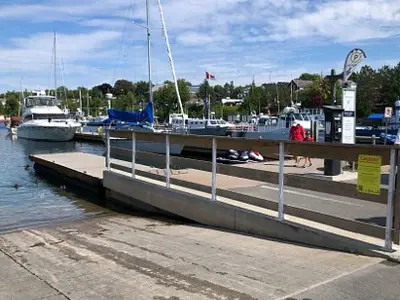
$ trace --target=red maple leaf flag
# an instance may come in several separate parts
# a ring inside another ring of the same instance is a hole
[[[212,74],[208,72],[206,72],[206,79],[213,80],[215,80],[215,76]]]

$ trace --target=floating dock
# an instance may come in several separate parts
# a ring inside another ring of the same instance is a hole
[[[96,132],[78,132],[80,133],[76,133],[74,139],[77,141],[83,141],[92,142],[103,143],[101,135],[100,135]]]
[[[112,160],[111,170],[105,170],[105,159],[100,156],[82,153],[62,153],[64,154],[31,155],[31,160],[35,162],[35,169],[40,173],[54,177],[63,178],[72,185],[76,183],[87,186],[103,195],[107,204],[115,202],[126,206],[132,209],[188,219],[204,225],[262,236],[275,238],[317,246],[381,257],[396,259],[397,255],[382,251],[380,238],[384,233],[384,228],[356,220],[385,214],[385,206],[377,203],[372,203],[352,198],[347,198],[289,187],[285,193],[286,222],[277,221],[276,185],[267,183],[263,180],[249,180],[219,173],[216,178],[218,185],[218,201],[210,201],[211,185],[211,173],[206,171],[191,169],[172,170],[170,176],[171,188],[165,186],[165,169],[136,164],[135,179],[132,178],[130,162]],[[242,171],[246,171],[245,167],[230,167]],[[246,168],[251,172],[258,173],[256,168]],[[327,180],[315,179],[323,183]]]

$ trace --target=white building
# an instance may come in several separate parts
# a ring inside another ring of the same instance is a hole
[[[222,104],[225,105],[238,106],[242,104],[243,103],[243,99],[232,99],[229,97],[221,99]]]

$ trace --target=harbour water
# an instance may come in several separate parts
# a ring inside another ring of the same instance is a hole
[[[101,155],[104,153],[104,146],[95,144],[72,142],[43,142],[12,138],[2,123],[0,125],[0,232],[4,232],[24,228],[47,224],[54,222],[78,220],[86,217],[91,216],[107,211],[105,208],[98,206],[86,201],[62,186],[59,187],[47,182],[36,175],[32,167],[33,163],[29,160],[28,155],[34,153],[75,152],[73,151],[93,153]]]

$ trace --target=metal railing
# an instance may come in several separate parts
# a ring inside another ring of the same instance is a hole
[[[366,197],[365,200],[380,203],[386,203],[386,222],[384,238],[385,242],[385,249],[392,250],[392,234],[394,234],[395,243],[399,243],[400,211],[398,207],[400,200],[400,193],[396,193],[396,174],[398,183],[400,183],[400,176],[396,172],[400,157],[399,147],[393,146],[350,145],[319,143],[267,140],[192,135],[137,132],[126,130],[107,129],[106,136],[106,170],[111,171],[111,137],[123,138],[132,141],[131,158],[131,166],[132,178],[136,179],[137,140],[165,144],[165,184],[168,189],[171,185],[170,170],[171,162],[171,157],[170,153],[171,143],[179,143],[191,146],[209,147],[212,153],[211,166],[211,201],[217,201],[217,170],[235,177],[239,177],[256,180],[262,180],[260,174],[256,169],[246,173],[243,167],[237,172],[233,169],[238,167],[217,165],[217,149],[255,150],[260,151],[262,155],[278,154],[279,161],[277,203],[278,201],[278,220],[285,221],[285,201],[284,197],[285,177],[293,176],[284,172],[285,156],[289,154],[315,158],[349,161],[357,161],[358,155],[364,154],[381,156],[382,164],[390,166],[388,190],[379,196]],[[395,227],[393,231],[393,220],[394,204],[396,204]],[[209,162],[202,162],[197,169],[203,170]],[[299,208],[292,208],[291,211],[302,210]],[[178,158],[183,161],[188,159]],[[346,220],[346,224],[351,221]],[[359,222],[356,227],[360,227]],[[331,217],[338,219],[340,217]]]

